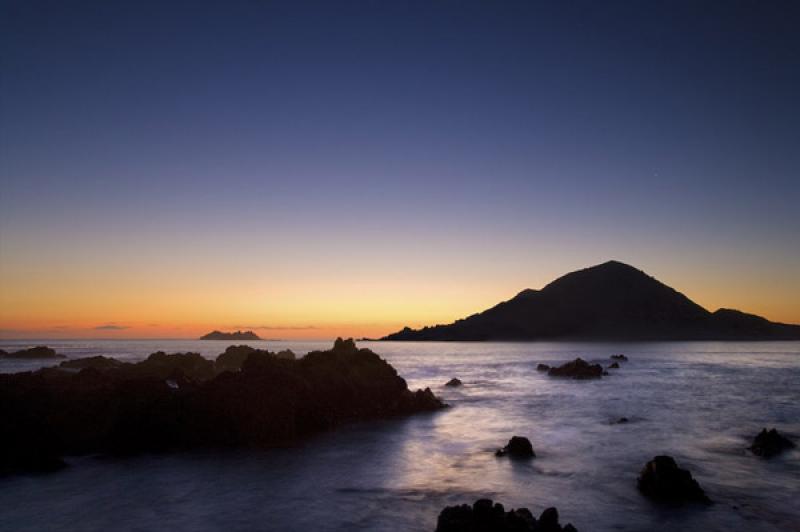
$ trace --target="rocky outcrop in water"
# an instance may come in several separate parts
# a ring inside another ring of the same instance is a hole
[[[249,341],[260,340],[260,337],[251,331],[222,332],[220,331],[216,330],[201,337],[200,340],[218,340],[241,341]]]
[[[618,354],[616,355],[612,355],[610,358],[617,361],[626,362],[629,360],[627,356],[623,354]]]
[[[688,470],[679,468],[674,459],[669,456],[656,456],[644,466],[638,478],[637,486],[640,492],[650,498],[661,502],[680,503],[689,502],[710,503],[710,500]]]
[[[459,387],[463,385],[462,381],[460,379],[456,378],[451,378],[445,385],[445,386],[450,387]]]
[[[539,363],[536,368],[538,372],[539,371],[542,372],[546,372],[550,370],[551,368],[549,365],[541,363]]]
[[[46,346],[37,346],[31,348],[19,350],[14,352],[7,352],[0,349],[0,358],[23,359],[54,359],[67,358],[63,355],[59,354],[53,349]]]
[[[170,355],[155,353],[143,362],[112,367],[96,360],[77,372],[51,368],[34,372],[0,375],[0,472],[42,468],[65,455],[89,453],[129,453],[186,449],[213,446],[268,446],[287,443],[350,421],[386,418],[436,410],[445,406],[429,389],[412,392],[395,370],[372,351],[357,348],[352,341],[337,340],[333,350],[313,352],[298,360],[288,360],[257,350],[250,354],[238,372],[216,372],[213,362],[193,353]]]
[[[750,449],[755,455],[767,458],[772,457],[796,446],[793,442],[781,434],[775,429],[767,430],[765,427],[754,439]]]
[[[506,456],[513,458],[519,458],[523,459],[528,458],[532,458],[536,456],[532,445],[528,438],[517,436],[513,436],[509,441],[506,446],[496,451],[495,455],[499,457]]]
[[[550,368],[547,375],[558,377],[564,377],[582,380],[587,379],[601,378],[605,372],[600,364],[591,364],[580,358],[578,358],[570,362],[564,364],[558,367]]]
[[[619,363],[615,362],[614,362],[608,366],[608,369],[619,369],[620,367]]]
[[[557,510],[553,508],[545,509],[537,520],[527,508],[513,509],[506,511],[502,504],[496,503],[489,499],[480,499],[471,506],[466,504],[446,507],[440,514],[437,521],[436,532],[578,532],[570,523],[561,527]]]

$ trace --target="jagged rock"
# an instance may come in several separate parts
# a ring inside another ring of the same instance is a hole
[[[559,523],[558,511],[554,508],[547,508],[537,520],[527,508],[512,509],[507,512],[502,504],[496,503],[489,499],[480,499],[471,506],[467,505],[449,506],[442,510],[437,520],[436,532],[578,532],[570,523],[562,527]]]
[[[669,456],[656,456],[644,466],[638,478],[637,487],[644,495],[659,501],[676,503],[691,502],[710,503],[710,500],[688,470],[679,468],[674,459]]]
[[[29,359],[56,359],[67,358],[63,355],[59,354],[53,349],[46,346],[38,346],[20,350],[13,352],[6,352],[4,351],[0,352],[0,358]]]
[[[627,362],[629,360],[627,356],[623,354],[618,354],[616,355],[612,355],[610,358],[614,360],[625,362]]]
[[[536,456],[531,443],[527,438],[518,436],[513,436],[509,441],[506,446],[496,451],[496,456],[505,456],[507,455],[513,458],[532,458]]]
[[[796,447],[793,442],[781,434],[774,428],[768,431],[765,427],[754,439],[750,449],[755,455],[767,458],[774,456],[784,451]]]
[[[125,363],[110,357],[100,356],[95,356],[91,357],[87,357],[65,361],[59,364],[60,368],[81,370],[88,368],[93,368],[101,371],[120,367],[124,365]]]
[[[536,368],[538,370],[536,371],[541,371],[545,372],[550,370],[551,368],[549,365],[541,363],[539,363]]]
[[[608,369],[619,369],[620,367],[619,363],[615,362],[608,366]]]
[[[451,378],[445,385],[445,386],[452,387],[459,387],[463,384],[461,380],[457,378]]]
[[[582,380],[587,379],[599,378],[603,375],[604,369],[598,364],[591,364],[580,358],[578,358],[573,361],[564,364],[558,367],[550,368],[548,372],[549,376],[565,377]]]
[[[294,360],[297,358],[294,352],[288,349],[277,352],[275,355],[278,359],[289,360]]]
[[[298,360],[280,359],[268,352],[251,352],[239,372],[214,373],[214,364],[195,353],[169,355],[158,351],[142,362],[100,370],[90,365],[76,373],[53,369],[15,374],[0,374],[0,435],[0,473],[39,468],[35,464],[68,454],[148,452],[215,446],[267,446],[285,444],[346,422],[393,417],[437,410],[445,406],[429,389],[412,392],[394,368],[372,351],[343,342],[339,350],[315,351]]]

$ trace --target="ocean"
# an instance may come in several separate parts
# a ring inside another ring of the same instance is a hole
[[[0,478],[0,530],[29,531],[49,530],[324,531],[380,530],[433,531],[441,508],[489,497],[509,507],[527,507],[537,514],[550,505],[558,507],[562,523],[571,522],[582,532],[623,531],[800,531],[800,449],[795,449],[768,461],[754,456],[746,450],[757,431],[774,426],[800,443],[800,342],[586,343],[427,343],[361,342],[391,363],[413,388],[429,387],[451,406],[444,411],[396,420],[348,425],[288,448],[146,455],[124,458],[97,456],[68,457],[69,468],[53,474]],[[0,341],[0,349],[11,350],[43,343],[72,358],[101,354],[135,362],[155,351],[177,352],[194,351],[213,358],[233,342],[164,340],[43,340],[18,342]],[[636,489],[636,477],[646,462],[659,453],[672,455],[681,467],[688,468],[714,502],[711,506],[662,507],[643,497]],[[610,364],[610,354],[625,353],[631,360],[599,381],[556,380],[536,370],[537,363],[558,364],[578,357]],[[525,463],[493,456],[512,435],[528,436],[538,457]],[[275,350],[289,348],[300,354],[330,347],[331,342],[266,342],[246,343]],[[0,360],[0,373],[36,369],[40,362]],[[453,376],[465,382],[461,389],[443,386]],[[628,424],[613,422],[627,416]]]

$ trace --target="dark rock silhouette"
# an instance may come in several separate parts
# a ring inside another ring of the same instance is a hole
[[[66,358],[65,356],[57,353],[54,349],[44,346],[37,346],[31,348],[19,350],[14,352],[7,352],[0,350],[0,358],[27,359],[53,359]]]
[[[59,368],[82,370],[80,369],[93,368],[99,370],[104,370],[118,368],[124,365],[125,363],[109,357],[101,356],[93,356],[65,361],[59,364]]]
[[[540,363],[536,366],[537,371],[548,371],[550,370],[550,366],[546,364]]]
[[[235,341],[260,340],[260,337],[251,331],[223,332],[216,330],[201,337],[200,340],[228,340]]]
[[[626,417],[620,417],[611,424],[624,424],[629,422],[629,419]]]
[[[599,364],[591,364],[580,358],[574,360],[557,367],[549,368],[548,375],[556,377],[565,377],[582,380],[587,379],[601,378],[605,374],[607,374]]]
[[[268,352],[253,350],[237,372],[216,372],[213,362],[193,353],[168,355],[159,351],[140,363],[118,365],[90,363],[77,373],[56,368],[0,376],[0,472],[42,469],[66,455],[89,453],[130,453],[174,450],[213,446],[270,446],[289,443],[347,422],[401,416],[440,409],[445,405],[428,389],[412,392],[393,368],[369,349],[358,349],[352,341],[337,340],[333,350],[313,352],[298,360],[282,359]]]
[[[489,499],[480,499],[471,506],[465,504],[446,507],[440,514],[437,521],[436,532],[578,532],[570,523],[562,527],[559,523],[558,511],[554,508],[547,508],[537,520],[527,508],[512,509],[507,512],[501,503],[495,503]]]
[[[710,503],[710,500],[688,470],[679,468],[674,459],[669,456],[656,456],[644,466],[638,478],[637,486],[641,493],[648,497],[658,501],[676,503],[691,502]]]
[[[459,387],[463,384],[461,380],[457,378],[451,378],[445,385],[445,386],[452,387]]]
[[[608,366],[608,369],[619,369],[620,367],[619,363],[618,362],[614,362]]]
[[[506,456],[513,458],[532,458],[536,456],[532,445],[528,438],[517,436],[513,436],[509,441],[506,446],[496,451],[495,455],[499,457]]]
[[[767,430],[765,427],[754,439],[750,449],[755,455],[767,458],[774,456],[784,451],[796,447],[793,442],[781,434],[775,429]]]
[[[612,355],[610,358],[617,361],[626,362],[629,360],[627,356],[623,354],[618,354],[616,355]]]
[[[541,290],[524,290],[515,297],[485,311],[447,325],[438,325],[417,330],[407,328],[387,336],[382,340],[421,340],[466,341],[563,339],[596,340],[777,340],[800,339],[800,326],[774,323],[760,317],[726,309],[709,312],[680,293],[633,267],[616,261],[611,261],[600,265],[570,273],[552,282]]]

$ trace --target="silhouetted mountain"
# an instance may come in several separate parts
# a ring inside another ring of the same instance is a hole
[[[430,340],[455,341],[568,339],[605,340],[757,340],[800,339],[800,325],[790,325],[771,322],[761,317],[727,309],[710,312],[680,293],[632,266],[614,261],[570,273],[552,282],[541,290],[526,289],[513,298],[485,311],[447,325],[438,325],[417,330],[407,328],[387,336],[381,340]]]
[[[260,337],[251,331],[223,332],[216,330],[201,337],[200,340],[260,340]]]

